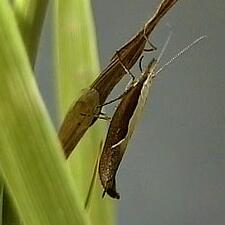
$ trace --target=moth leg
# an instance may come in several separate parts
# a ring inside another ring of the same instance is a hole
[[[146,34],[146,26],[144,27],[143,36],[149,45],[151,47],[143,50],[146,52],[150,52],[156,50],[157,50],[157,46],[156,48],[149,40]]]
[[[93,117],[96,118],[104,120],[111,120],[111,117],[108,116],[104,113],[100,113],[98,114],[94,114]],[[89,117],[92,115],[84,113],[79,113],[83,116]]]
[[[121,65],[125,71],[126,73],[130,75],[133,81],[135,80],[135,76],[132,74],[130,70],[126,68],[126,67],[123,63],[120,57],[119,52],[120,51],[116,51],[116,53],[118,57],[118,59]]]
[[[117,97],[103,104],[98,106],[99,107],[101,108],[102,107],[110,104],[116,101],[121,99],[122,98],[127,94],[129,89],[127,89],[124,93]]]
[[[96,118],[100,119],[108,121],[111,120],[111,117],[107,116],[106,113],[100,112],[99,115],[95,115],[94,117],[98,117]]]
[[[106,113],[102,112],[100,112],[99,115],[107,116],[106,115]]]
[[[142,73],[143,73],[143,69],[142,64],[144,56],[143,54],[139,60],[139,64],[138,62],[139,66],[139,68],[141,72]]]

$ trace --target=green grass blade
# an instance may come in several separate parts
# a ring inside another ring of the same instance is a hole
[[[64,225],[62,224],[70,225],[79,224],[83,225],[90,224],[86,213],[82,208],[70,171],[64,158],[54,131],[38,91],[21,37],[14,16],[13,12],[7,0],[2,0],[0,6],[0,67],[1,71],[0,84],[0,169],[24,225]]]
[[[66,0],[68,1],[57,0],[55,4],[55,10],[56,52],[56,64],[58,75],[58,92],[61,114],[64,115],[75,96],[79,95],[81,89],[87,87],[98,73],[99,71],[99,65],[96,44],[94,26],[90,8],[90,4],[88,0]]]
[[[89,188],[86,199],[85,200],[84,208],[87,210],[89,210],[91,203],[94,193],[94,192],[96,185],[97,179],[96,181],[98,174],[98,168],[99,160],[101,152],[102,147],[102,143],[101,141],[100,146],[98,154],[97,152],[98,156],[96,160],[95,165],[92,176],[91,182],[89,186]]]
[[[57,94],[59,99],[60,117],[62,119],[69,107],[80,95],[81,89],[88,88],[91,83],[98,74],[99,72],[99,66],[94,25],[90,2],[89,0],[69,0],[65,1],[59,0],[55,2],[55,35],[56,39],[55,43],[56,63],[56,69],[58,78],[57,89]],[[74,153],[70,158],[70,164],[79,189],[80,194],[83,205],[85,205],[85,201],[88,195],[96,160],[98,155],[100,143],[103,138],[104,125],[105,121],[101,122],[98,122],[86,133],[77,147]],[[100,225],[105,225],[114,224],[115,212],[113,203],[109,198],[101,199],[102,189],[98,178],[94,188],[94,192],[89,211],[93,224]]]
[[[0,176],[0,225],[4,224],[3,223],[3,195],[4,191],[3,193],[4,189],[4,185],[2,176]]]
[[[16,17],[21,34],[22,37],[32,66],[34,66],[38,49],[39,42],[41,34],[43,24],[48,4],[48,0],[14,0],[13,3],[13,7]]]
[[[12,5],[14,10],[21,33],[28,55],[33,66],[36,58],[39,41],[41,34],[42,27],[45,16],[48,3],[48,0],[41,1],[37,0],[14,0]],[[5,187],[4,192],[3,200],[4,198],[3,213],[3,219],[4,225],[20,224],[20,221],[14,207],[13,202],[10,196],[7,191]]]
[[[17,210],[13,201],[12,196],[11,197],[8,190],[5,186],[4,188],[3,197],[3,202],[2,223],[5,225],[21,225],[22,223],[21,219],[18,214]]]

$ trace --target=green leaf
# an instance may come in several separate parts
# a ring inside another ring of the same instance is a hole
[[[38,0],[13,0],[13,9],[15,13],[17,21],[28,55],[33,66],[35,62],[38,47],[41,34],[42,27],[46,12],[48,1],[46,0],[42,1]],[[2,198],[3,204],[3,221],[4,225],[11,225],[22,224],[18,216],[13,202],[8,192],[6,187],[4,190]]]
[[[2,199],[3,201],[3,206],[2,211],[3,209],[2,216],[2,224],[7,225],[21,225],[22,223],[21,219],[18,214],[17,210],[13,201],[12,196],[10,196],[9,192],[6,186],[5,188],[4,186]]]
[[[13,9],[15,13],[16,18],[27,52],[29,58],[32,66],[34,66],[38,49],[42,28],[46,12],[48,4],[48,0],[14,0],[13,3]]]
[[[50,121],[36,85],[25,49],[13,13],[7,0],[2,0],[0,6],[0,67],[1,71],[0,84],[0,169],[13,200],[21,218],[24,224],[35,225],[90,224],[87,214],[82,208],[80,199],[77,193],[75,185],[66,161],[65,161],[53,127]]]
[[[3,195],[4,185],[2,177],[0,175],[1,180],[0,178],[0,225],[4,224],[3,223]]]
[[[74,101],[76,101],[80,95],[82,89],[90,87],[89,86],[99,73],[99,66],[97,49],[94,25],[90,1],[88,0],[73,0],[61,1],[55,1],[55,38],[56,70],[58,78],[57,83],[57,94],[59,98],[60,119],[62,122],[62,117],[67,111]],[[91,207],[88,211],[92,222],[97,225],[105,225],[114,224],[115,220],[115,208],[112,200],[108,198],[103,199],[101,198],[103,190],[98,178],[96,182],[93,186],[94,190],[89,190],[92,183],[92,178],[96,160],[99,153],[100,144],[103,138],[104,126],[106,122],[98,122],[85,134],[72,155],[69,160],[74,177],[77,183],[82,203],[84,206],[89,192],[92,193],[91,202],[87,204]]]

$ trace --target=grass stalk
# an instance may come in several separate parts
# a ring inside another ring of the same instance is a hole
[[[48,116],[33,76],[32,71],[14,14],[7,0],[2,0],[0,7],[0,46],[0,66],[1,70],[0,83],[0,124],[1,128],[0,133],[0,169],[16,207],[22,220],[23,224],[36,225],[79,224],[84,225],[91,224],[88,215],[82,208],[81,202],[78,196],[75,185],[68,166],[63,156],[53,127]]]
[[[57,0],[55,3],[54,15],[55,13],[55,52],[56,58],[57,86],[56,90],[59,100],[60,121],[73,102],[80,96],[82,89],[87,88],[99,73],[99,65],[95,31],[92,12],[91,5],[89,0],[69,0],[65,1]],[[94,191],[89,192],[89,190],[91,183],[96,160],[99,154],[100,144],[103,138],[104,129],[105,125],[104,122],[98,122],[92,127],[89,130],[82,139],[69,160],[74,177],[77,183],[82,203],[84,206],[85,204],[88,193],[92,193],[90,207],[88,211],[92,222],[97,225],[109,225],[114,224],[115,212],[112,200],[106,198],[104,199],[101,198],[102,192],[102,188],[98,178],[94,186],[93,184]]]

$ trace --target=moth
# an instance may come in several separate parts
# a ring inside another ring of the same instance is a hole
[[[136,82],[129,88],[119,104],[113,116],[109,127],[108,132],[101,156],[99,164],[99,173],[101,182],[104,188],[103,197],[105,193],[106,193],[113,198],[119,199],[120,197],[116,190],[116,185],[115,176],[129,141],[146,102],[149,89],[153,80],[156,63],[157,61],[153,59],[145,71],[142,75],[139,81]]]
[[[68,158],[73,150],[89,127],[94,124],[98,117],[101,111],[102,106],[111,92],[115,86],[132,67],[137,61],[143,52],[147,41],[149,43],[148,39],[151,33],[160,20],[168,11],[178,0],[163,0],[157,9],[153,16],[145,25],[132,39],[119,49],[116,53],[112,58],[109,64],[100,74],[97,78],[75,103],[71,106],[64,119],[59,129],[58,136],[64,151],[66,158]]]
[[[160,72],[168,65],[191,47],[201,40],[207,36],[201,36],[181,51],[174,57],[170,60],[160,69],[156,73],[156,69],[160,59],[168,43],[170,38],[168,38],[158,59],[153,59],[148,65],[146,69],[142,74],[139,80],[132,84],[125,93],[120,102],[111,120],[106,138],[103,149],[100,159],[99,166],[99,174],[102,185],[104,189],[103,197],[106,193],[113,198],[119,199],[120,197],[119,193],[116,190],[116,182],[115,178],[117,171],[130,139],[136,126],[143,111],[154,77]]]

